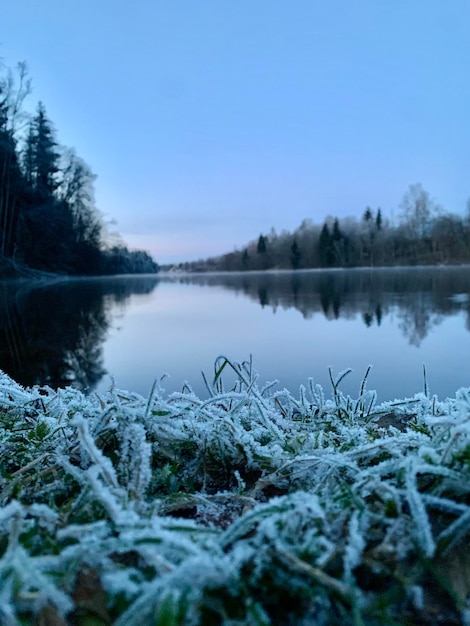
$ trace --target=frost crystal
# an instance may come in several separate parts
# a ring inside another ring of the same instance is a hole
[[[296,398],[269,385],[260,390],[251,363],[240,364],[219,358],[208,399],[199,399],[189,388],[165,398],[156,387],[148,399],[113,388],[105,397],[86,396],[75,389],[23,388],[0,372],[0,623],[40,623],[43,609],[53,611],[60,619],[71,620],[98,605],[103,623],[203,625],[207,623],[234,624],[331,624],[341,615],[352,623],[381,623],[380,620],[425,623],[435,609],[429,598],[446,598],[438,609],[457,623],[468,621],[466,561],[459,560],[470,536],[470,390],[464,389],[445,402],[420,394],[407,400],[376,404],[376,395],[362,384],[358,399],[343,395],[339,386],[347,371],[332,377],[331,399],[311,378]],[[224,367],[230,367],[238,379],[229,391],[221,378]]]

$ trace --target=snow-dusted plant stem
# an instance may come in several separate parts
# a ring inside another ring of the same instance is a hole
[[[297,397],[270,384],[261,389],[251,362],[237,363],[219,356],[206,399],[197,398],[189,386],[166,397],[156,385],[148,399],[112,388],[105,396],[85,395],[75,389],[23,388],[2,373],[0,383],[0,624],[77,623],[174,626],[324,624],[469,623],[470,561],[466,548],[470,538],[470,391],[462,388],[453,398],[440,401],[426,393],[376,406],[376,394],[366,389],[366,375],[357,398],[342,395],[340,384],[347,371],[332,379],[331,399],[310,379]],[[223,378],[228,371],[233,383],[227,388]]]

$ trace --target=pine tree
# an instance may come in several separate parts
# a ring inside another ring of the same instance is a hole
[[[23,156],[23,169],[29,185],[28,206],[21,221],[19,235],[19,246],[22,259],[32,267],[53,271],[74,272],[75,252],[72,245],[74,238],[72,213],[67,203],[63,201],[58,190],[60,182],[60,153],[51,123],[47,117],[44,105],[39,102],[36,114],[32,120],[26,140]]]
[[[373,217],[373,215],[372,211],[370,207],[366,207],[365,212],[364,210],[363,218],[364,222],[368,223],[368,222],[372,221]]]
[[[59,162],[60,156],[52,125],[47,117],[44,105],[40,102],[38,105],[36,115],[32,121],[27,141],[26,149],[25,153],[28,159],[29,171],[27,171],[27,177],[32,183],[34,191],[37,197],[43,200],[52,198],[59,184],[57,176],[59,169]]]
[[[248,250],[245,248],[242,255],[242,270],[246,270],[245,271],[249,269],[250,261]]]
[[[301,254],[299,246],[296,239],[294,237],[291,247],[291,252],[290,256],[291,264],[293,269],[298,269],[300,266]]]
[[[257,247],[257,256],[258,256],[256,264],[258,267],[258,269],[265,270],[269,268],[271,264],[270,254],[268,254],[268,240],[266,236],[260,235],[258,240]]]
[[[382,229],[382,224],[383,222],[382,215],[380,207],[379,207],[377,211],[376,220],[376,227],[377,231],[381,231]]]
[[[257,253],[260,254],[265,254],[267,251],[266,238],[262,235],[260,235],[258,240],[257,247]]]
[[[330,267],[334,265],[335,256],[334,251],[334,242],[327,223],[325,222],[321,231],[318,243],[318,255],[321,267]]]
[[[335,218],[333,226],[332,239],[336,242],[337,242],[343,239],[343,235],[340,228],[338,218]]]
[[[28,133],[25,140],[25,145],[24,149],[22,153],[22,167],[25,180],[31,192],[34,186],[34,132],[31,123],[29,126]]]

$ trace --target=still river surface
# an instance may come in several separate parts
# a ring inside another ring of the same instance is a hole
[[[353,368],[339,388],[356,397],[365,371],[372,365],[366,388],[377,390],[379,401],[408,397],[423,390],[423,363],[426,368],[429,390],[442,398],[453,396],[459,387],[470,386],[470,268],[459,268],[311,271],[267,273],[138,276],[56,281],[49,284],[23,281],[0,283],[0,368],[23,385],[48,384],[55,387],[70,384],[89,391],[105,392],[115,380],[116,387],[148,396],[154,381],[167,373],[161,384],[166,394],[181,390],[186,381],[201,398],[208,395],[201,371],[211,380],[216,357],[223,355],[237,361],[252,359],[261,385],[278,379],[275,389],[288,388],[295,396],[311,376],[330,395],[329,366],[335,375],[347,368]]]

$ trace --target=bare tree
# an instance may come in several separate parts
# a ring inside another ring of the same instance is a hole
[[[440,208],[430,196],[428,192],[424,190],[420,183],[410,185],[407,191],[404,195],[400,206],[402,221],[412,237],[423,239],[430,235],[433,219],[439,215]]]
[[[25,63],[18,63],[16,75],[12,70],[7,70],[0,80],[0,256],[11,256],[14,252],[13,240],[18,219],[18,192],[21,186],[21,172],[18,160],[17,149],[17,136],[26,118],[22,110],[24,99],[29,95],[31,86]]]

